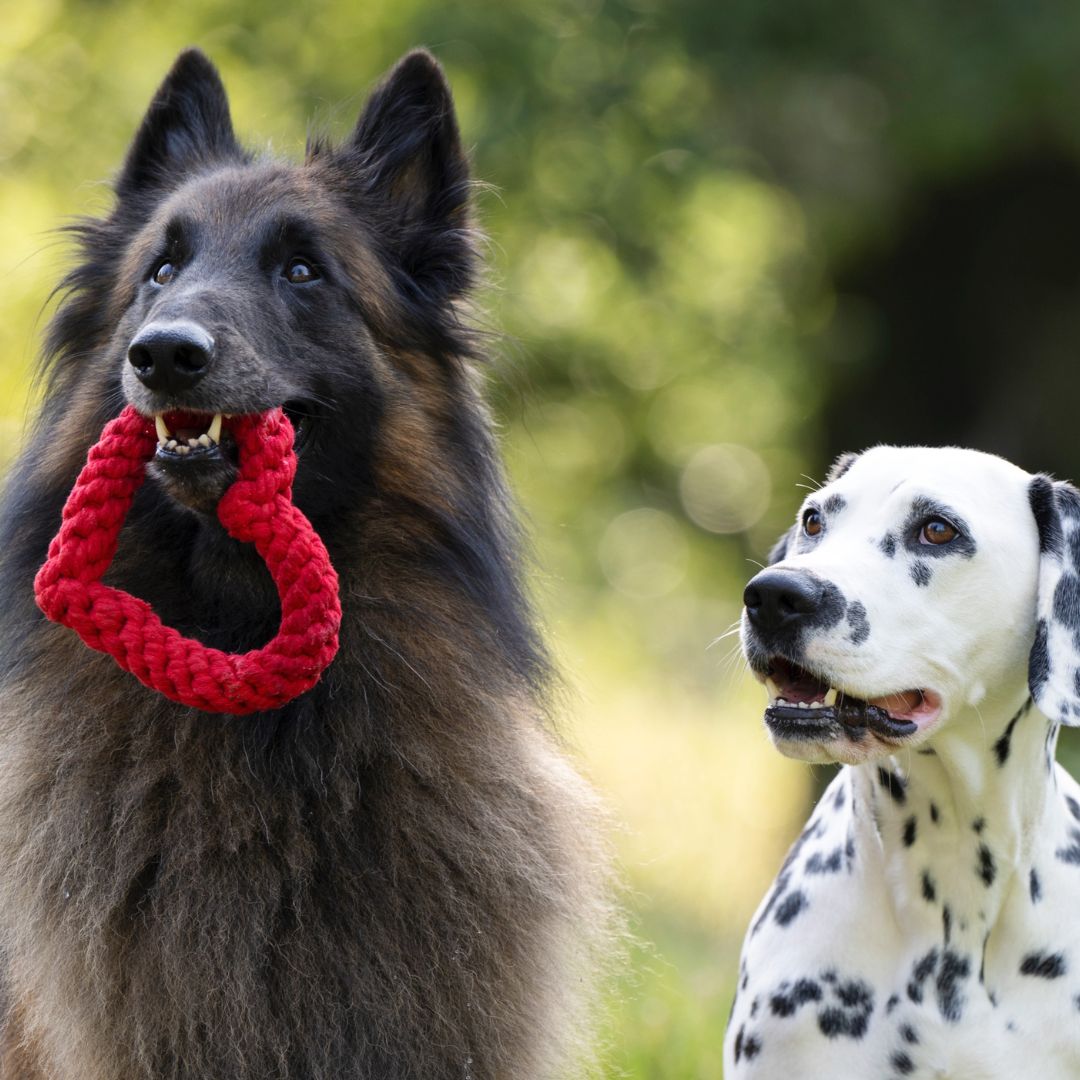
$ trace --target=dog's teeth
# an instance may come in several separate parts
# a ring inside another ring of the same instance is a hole
[[[175,448],[179,454],[184,455],[188,454],[190,451],[190,447],[186,445],[179,445]]]
[[[765,680],[765,684],[770,700],[780,700],[780,692],[779,688],[772,678],[766,677]]]
[[[205,433],[197,439],[197,444],[208,449],[212,444],[212,440],[208,434]]]
[[[165,445],[167,450],[174,451],[177,449],[178,445],[177,440],[173,438],[170,438]]]
[[[821,704],[826,707],[833,707],[836,703],[838,695],[838,691],[834,688],[830,687]]]
[[[192,449],[198,448],[200,444],[198,438],[189,438],[187,441],[188,446]]]
[[[217,443],[220,442],[223,415],[219,413],[214,415],[208,430],[206,434],[211,442]]]
[[[819,709],[824,707],[824,703],[821,701],[811,701],[808,706],[812,709]]]
[[[159,413],[154,416],[156,430],[159,444],[162,445],[166,444],[170,437],[170,433],[163,419],[163,415]]]

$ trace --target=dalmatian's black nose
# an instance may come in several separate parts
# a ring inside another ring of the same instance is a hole
[[[794,625],[819,612],[826,593],[825,583],[807,573],[780,569],[766,569],[754,577],[745,588],[743,599],[748,616],[753,626],[762,631],[773,631]]]

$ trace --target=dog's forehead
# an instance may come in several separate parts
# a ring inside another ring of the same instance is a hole
[[[974,514],[984,507],[1027,504],[1031,474],[1002,458],[985,452],[953,447],[908,447],[878,446],[857,456],[840,476],[822,490],[823,497],[839,496],[845,506],[875,509],[890,505],[901,505],[908,499],[929,498]]]
[[[331,226],[336,223],[340,208],[327,187],[315,181],[312,167],[281,162],[267,162],[244,166],[226,166],[192,177],[163,200],[155,217],[166,221],[179,217],[220,228],[223,220],[257,229],[267,217],[283,218],[291,213]]]

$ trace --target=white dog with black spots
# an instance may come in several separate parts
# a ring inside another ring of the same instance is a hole
[[[810,762],[843,762],[754,918],[744,945],[737,992],[725,1043],[725,1075],[734,1080],[755,1078],[1053,1080],[1080,1077],[1080,787],[1054,760],[1059,726],[1080,722],[1080,492],[990,455],[968,450],[880,447],[841,458],[746,590],[741,639],[750,668],[769,691],[766,726],[780,752]]]

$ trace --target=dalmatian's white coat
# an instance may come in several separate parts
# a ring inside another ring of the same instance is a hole
[[[725,1043],[725,1076],[735,1080],[817,1077],[835,1079],[1063,1080],[1080,1076],[1080,787],[1053,759],[1059,725],[1080,723],[1080,497],[1071,486],[1030,474],[997,457],[966,450],[880,447],[837,462],[826,486],[812,494],[760,580],[779,570],[817,590],[790,626],[743,613],[743,650],[763,682],[778,655],[845,695],[888,706],[910,733],[815,721],[826,713],[803,707],[793,722],[769,725],[780,751],[806,760],[847,762],[824,795],[753,920],[743,948],[738,988]]]

